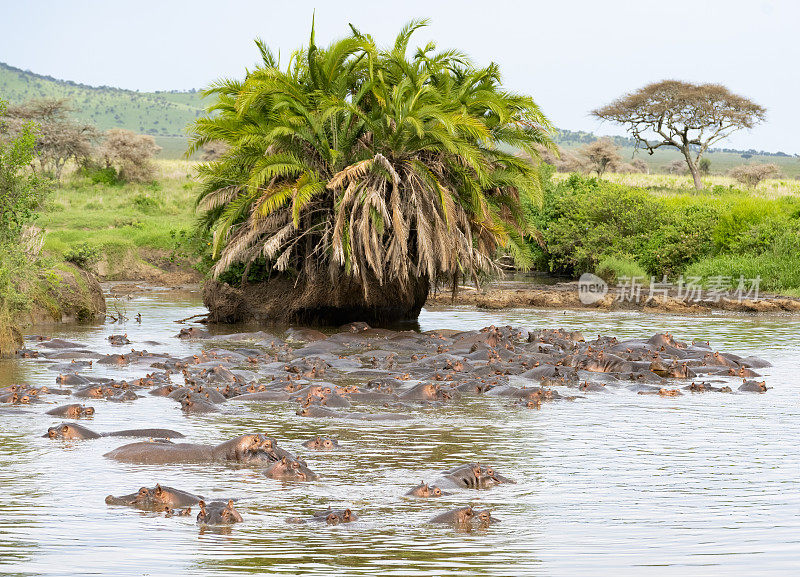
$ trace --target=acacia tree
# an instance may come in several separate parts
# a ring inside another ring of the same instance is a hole
[[[777,176],[779,173],[779,168],[774,164],[751,164],[749,165],[740,165],[731,170],[731,176],[741,183],[751,188],[757,188],[760,182],[765,179]]]
[[[411,34],[427,22],[415,20],[401,30],[393,46],[381,50],[370,36],[353,28],[351,35],[324,48],[315,45],[313,26],[309,46],[293,53],[285,69],[264,43],[257,41],[263,63],[242,81],[223,80],[208,92],[218,98],[209,116],[197,120],[190,154],[214,140],[230,145],[220,158],[200,166],[202,185],[197,207],[214,236],[214,275],[231,283],[207,282],[203,297],[215,320],[236,320],[246,316],[296,321],[340,323],[349,320],[384,320],[415,317],[426,300],[430,284],[440,277],[459,278],[497,269],[492,260],[498,247],[503,247],[523,266],[532,262],[524,236],[529,232],[520,201],[534,202],[542,194],[535,166],[507,151],[514,146],[537,158],[536,144],[551,146],[549,123],[531,98],[502,89],[498,66],[476,67],[457,51],[437,52],[432,43],[407,56]],[[251,273],[270,277],[256,289],[246,282]]]
[[[153,136],[137,134],[132,131],[124,129],[111,129],[106,132],[104,141],[98,151],[100,158],[105,162],[107,167],[114,167],[118,172],[120,179],[126,182],[151,182],[155,176],[155,169],[151,161],[154,156],[161,150],[161,146],[156,145]]]
[[[90,156],[92,149],[92,141],[96,139],[97,132],[94,126],[76,121],[71,116],[73,109],[68,100],[61,98],[48,98],[46,99],[34,99],[21,105],[9,106],[6,112],[8,129],[12,134],[21,133],[28,124],[32,122],[36,125],[35,159],[43,172],[48,172],[60,180],[63,169],[70,160],[79,163]]]
[[[608,105],[591,112],[595,117],[624,125],[637,142],[637,146],[645,149],[652,155],[657,148],[664,146],[677,148],[683,155],[697,190],[703,189],[698,163],[711,145],[744,128],[750,129],[765,119],[766,109],[742,96],[730,92],[726,87],[716,84],[694,84],[672,80],[666,80],[650,84],[634,92],[627,94]]]
[[[618,147],[608,138],[602,138],[588,144],[581,148],[580,153],[586,160],[591,170],[597,173],[600,178],[606,170],[612,170],[621,165],[622,158],[620,156]]]

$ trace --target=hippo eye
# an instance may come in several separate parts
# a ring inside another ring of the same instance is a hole
[[[492,468],[490,467],[488,467],[487,470],[487,474],[489,475],[493,475],[494,473]]]
[[[332,442],[329,440],[327,440],[323,442],[323,445],[326,447],[332,447]]]
[[[433,492],[435,494],[433,495],[440,496],[441,494],[441,489],[437,487],[438,488],[435,488]]]
[[[65,425],[61,427],[62,434],[63,433],[67,433],[69,430],[69,426]]]

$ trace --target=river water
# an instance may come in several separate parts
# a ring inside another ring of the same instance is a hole
[[[765,357],[775,365],[761,371],[771,389],[765,394],[705,394],[666,398],[637,395],[624,389],[571,402],[547,403],[539,411],[518,409],[497,398],[468,399],[442,409],[424,408],[411,421],[371,422],[303,419],[294,415],[295,407],[279,403],[229,403],[221,414],[185,416],[173,400],[146,395],[134,403],[91,402],[97,414],[84,424],[97,431],[139,427],[166,427],[182,431],[191,441],[216,443],[245,432],[261,431],[278,438],[287,449],[304,455],[321,480],[294,485],[265,478],[257,468],[232,468],[223,464],[151,466],[116,463],[101,455],[129,441],[116,438],[61,443],[40,436],[61,419],[43,414],[52,404],[5,408],[0,418],[0,575],[219,575],[237,573],[329,575],[797,575],[800,570],[800,321],[796,317],[717,314],[697,317],[602,312],[523,310],[481,311],[457,306],[423,310],[418,328],[475,329],[491,324],[510,324],[533,328],[567,328],[628,338],[670,330],[677,338],[710,340],[716,349]],[[126,331],[135,348],[181,356],[202,350],[203,342],[174,339],[181,326],[172,321],[204,311],[196,293],[156,291],[124,301],[129,317],[141,311],[143,324],[53,327],[39,332],[84,343],[102,353],[114,352],[105,337]],[[201,531],[191,518],[172,518],[104,504],[105,495],[129,493],[157,482],[214,498],[234,497],[245,522],[226,530]],[[473,460],[486,461],[519,482],[465,495],[462,491],[438,501],[403,498],[408,488],[452,465]],[[501,523],[466,533],[426,523],[433,514],[468,502],[490,507]],[[15,382],[54,386],[56,374],[38,359],[0,362],[0,387]],[[288,524],[285,519],[330,505],[358,510],[361,520],[348,525]],[[299,444],[317,433],[339,438],[344,451],[312,454]],[[89,374],[131,378],[146,372],[95,366]],[[47,403],[74,402],[50,395]]]

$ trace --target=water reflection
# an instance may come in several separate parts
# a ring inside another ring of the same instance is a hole
[[[478,398],[442,410],[422,409],[410,423],[296,419],[292,408],[279,403],[229,403],[224,413],[186,417],[171,400],[148,396],[128,405],[93,400],[97,412],[90,426],[99,431],[146,426],[175,428],[198,442],[216,442],[252,428],[269,432],[291,450],[304,455],[321,480],[299,485],[267,479],[259,470],[210,464],[151,467],[110,462],[101,455],[124,442],[113,438],[63,444],[39,436],[59,419],[47,417],[42,405],[0,416],[0,571],[11,574],[82,575],[93,573],[126,575],[252,573],[379,575],[741,574],[794,572],[800,543],[800,460],[795,440],[800,433],[800,382],[796,368],[800,322],[788,316],[707,315],[702,317],[536,310],[478,311],[460,307],[427,308],[419,318],[419,330],[442,328],[469,329],[494,324],[565,328],[634,338],[667,329],[680,338],[702,338],[722,349],[765,356],[776,365],[764,372],[771,389],[766,395],[707,395],[671,398],[643,397],[622,391],[575,402],[549,404],[540,411],[516,410],[497,399]],[[87,343],[94,351],[113,352],[105,337],[126,331],[135,348],[182,355],[198,351],[203,344],[173,338],[181,326],[172,321],[203,311],[197,294],[165,292],[134,297],[126,303],[129,316],[142,312],[142,325],[48,328],[50,334]],[[214,498],[233,497],[246,521],[228,531],[200,531],[192,518],[168,518],[103,504],[105,495],[127,493],[158,482]],[[402,496],[410,487],[452,465],[475,459],[486,460],[519,482],[486,491],[446,496],[434,503]],[[502,523],[466,533],[425,523],[437,512],[469,503],[491,508]],[[0,362],[0,381],[52,385],[56,374],[38,360]],[[286,517],[303,517],[328,505],[355,509],[362,519],[350,525],[287,524]],[[317,434],[338,437],[342,451],[310,454],[300,444]],[[91,373],[133,377],[147,371],[95,366]]]

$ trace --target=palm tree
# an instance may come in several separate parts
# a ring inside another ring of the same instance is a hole
[[[213,231],[213,277],[204,290],[206,303],[217,320],[235,320],[249,316],[305,322],[341,322],[355,319],[376,321],[415,317],[425,301],[431,282],[444,277],[453,280],[495,270],[494,255],[502,247],[523,267],[531,261],[524,238],[529,231],[520,206],[542,199],[537,169],[513,152],[518,149],[537,159],[536,146],[551,147],[550,124],[531,98],[502,90],[497,65],[479,68],[457,51],[438,52],[432,43],[408,56],[410,36],[427,21],[406,24],[390,49],[380,50],[370,36],[357,31],[323,49],[315,45],[313,23],[309,47],[293,52],[285,69],[262,41],[256,40],[263,62],[242,81],[222,80],[206,91],[218,99],[195,125],[190,153],[212,141],[222,141],[230,147],[220,159],[200,166],[202,186],[197,205],[204,225]],[[256,272],[265,282],[246,282]]]

